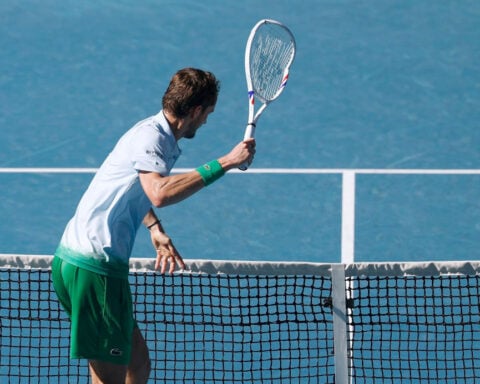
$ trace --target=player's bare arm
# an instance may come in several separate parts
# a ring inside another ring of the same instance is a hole
[[[199,191],[206,185],[201,175],[197,170],[181,174],[166,176],[162,176],[158,173],[141,171],[139,174],[140,181],[145,192],[154,206],[158,208],[177,203],[189,197]],[[251,162],[255,153],[255,139],[249,139],[239,143],[226,155],[217,160],[225,172],[237,167],[245,162]]]
[[[184,261],[178,252],[169,236],[166,233],[160,221],[153,210],[151,208],[144,218],[142,223],[149,229],[153,246],[156,251],[156,256],[155,269],[163,273],[167,272],[167,267],[169,273],[173,273],[177,265],[181,269],[185,269]]]

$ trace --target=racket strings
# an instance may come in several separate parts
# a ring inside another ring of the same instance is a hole
[[[278,94],[280,89],[284,83],[284,79],[287,70],[293,58],[294,52],[294,44],[290,35],[281,27],[274,25],[265,25],[258,30],[252,43],[250,53],[250,71],[252,78],[252,85],[257,97],[264,102],[272,101]]]

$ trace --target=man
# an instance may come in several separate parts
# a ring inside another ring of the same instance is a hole
[[[162,110],[156,115],[141,121],[123,135],[99,169],[80,201],[74,216],[67,225],[55,255],[52,267],[53,283],[60,302],[71,319],[71,358],[87,358],[93,383],[146,383],[150,372],[150,361],[146,343],[134,319],[128,276],[128,264],[137,230],[142,222],[149,230],[157,254],[155,268],[161,272],[173,272],[176,267],[184,268],[184,262],[165,232],[152,207],[161,207],[177,203],[199,191],[222,176],[226,172],[246,162],[251,164],[255,151],[255,141],[251,139],[240,142],[227,154],[188,173],[169,176],[170,172],[180,154],[178,141],[183,138],[192,138],[214,110],[219,90],[219,83],[212,73],[187,67],[174,75],[162,99]]]

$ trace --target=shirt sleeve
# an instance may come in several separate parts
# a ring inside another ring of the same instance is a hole
[[[132,157],[133,167],[138,171],[156,172],[164,176],[168,175],[171,169],[170,165],[172,160],[171,152],[168,141],[159,131],[152,127],[147,127],[149,128],[140,130],[133,141],[131,142],[133,146]]]

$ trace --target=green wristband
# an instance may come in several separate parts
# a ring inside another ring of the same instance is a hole
[[[196,170],[201,176],[206,187],[215,181],[222,177],[225,173],[225,171],[217,160],[213,160],[196,169]]]

